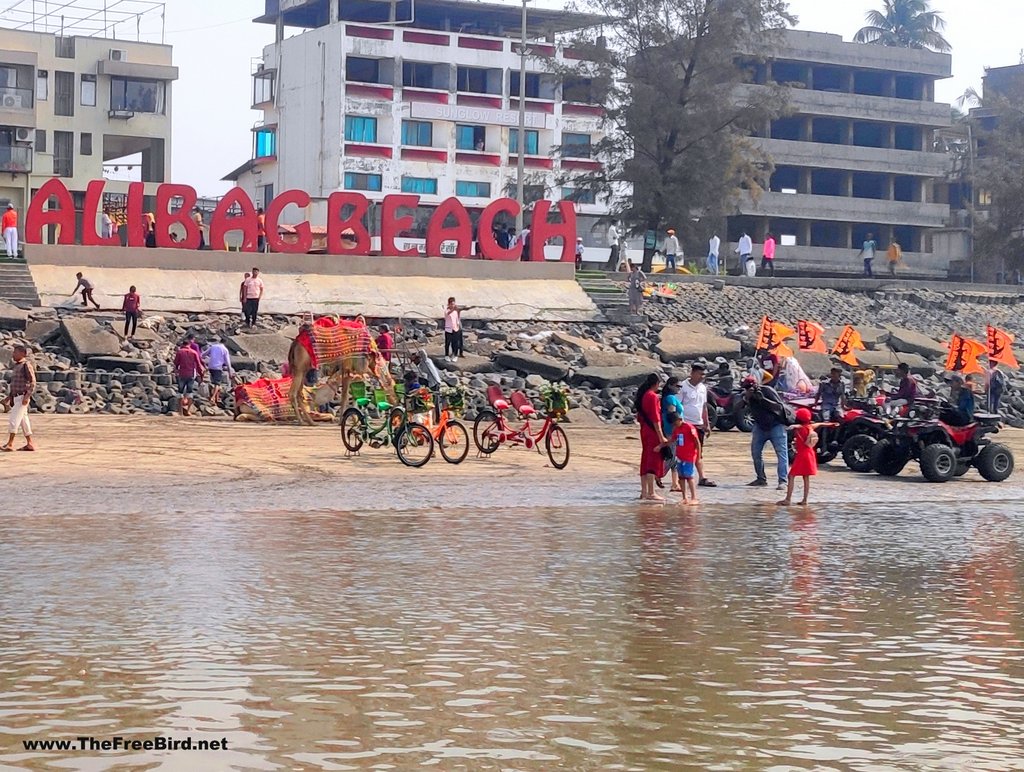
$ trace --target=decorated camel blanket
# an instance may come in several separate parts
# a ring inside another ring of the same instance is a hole
[[[376,345],[368,327],[360,322],[337,320],[327,317],[316,319],[311,325],[305,325],[296,339],[308,353],[314,369],[331,362],[332,369],[350,373],[370,371],[379,360]]]
[[[278,379],[270,379],[262,378],[251,383],[238,385],[234,390],[237,413],[253,415],[264,421],[292,421],[297,418],[289,400],[289,391],[292,381],[290,376]]]

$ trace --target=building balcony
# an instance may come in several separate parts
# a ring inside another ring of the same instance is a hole
[[[29,89],[4,87],[0,89],[0,124],[7,126],[22,128],[35,128],[36,118],[33,90]]]
[[[760,138],[751,138],[751,142],[771,156],[777,166],[787,166],[843,170],[935,178],[944,176],[951,169],[951,161],[946,154],[902,150]]]
[[[474,165],[479,165],[499,167],[502,163],[501,155],[484,151],[457,150],[455,159],[456,163]]]
[[[373,158],[384,158],[389,159],[393,157],[393,148],[389,145],[371,143],[345,142],[344,147],[344,156],[353,156]]]
[[[555,99],[544,99],[527,97],[525,100],[525,110],[529,112],[539,112],[553,114],[555,105]],[[516,96],[510,97],[509,109],[518,111],[520,99]]]
[[[394,88],[390,85],[378,83],[371,83],[351,81],[345,81],[345,92],[347,97],[359,97],[379,100],[390,101],[394,100]]]
[[[406,86],[402,88],[402,97],[403,101],[416,102],[427,102],[441,104],[449,104],[450,96],[450,92],[446,89],[435,89]]]
[[[29,146],[23,146],[13,145],[11,146],[0,146],[0,172],[15,173],[29,173],[33,171],[33,149]]]
[[[450,45],[450,36],[446,34],[407,29],[402,32],[402,39],[403,43],[410,43],[419,45],[423,45],[447,47]]]
[[[805,194],[793,194],[766,192],[755,202],[749,196],[740,200],[739,213],[745,215],[802,220],[827,220],[839,222],[874,223],[881,225],[905,225],[935,228],[943,227],[949,216],[949,205],[941,204]]]
[[[942,103],[910,101],[893,97],[883,97],[795,88],[789,90],[789,107],[795,114],[843,118],[886,123],[907,124],[932,128],[945,128],[951,125],[950,106]],[[734,97],[741,102],[755,103],[764,97],[766,87],[750,84],[742,84],[735,87]]]
[[[604,107],[600,105],[572,102],[564,102],[562,106],[563,115],[594,117],[602,117],[604,114]]]
[[[403,146],[400,150],[400,156],[402,160],[406,160],[422,162],[443,163],[447,163],[448,159],[448,150],[441,148],[433,148],[414,146]]]
[[[503,108],[504,98],[499,94],[491,94],[472,92],[457,92],[456,97],[456,103],[461,106],[480,107],[485,107],[499,109]]]

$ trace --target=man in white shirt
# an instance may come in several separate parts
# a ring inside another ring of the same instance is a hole
[[[748,276],[754,276],[756,273],[756,264],[753,258],[753,243],[751,238],[745,231],[741,236],[736,251],[740,257],[740,261],[741,271]]]
[[[707,407],[707,387],[703,382],[705,375],[705,367],[699,363],[694,363],[691,367],[690,377],[680,384],[679,398],[683,406],[683,418],[685,422],[695,427],[699,438],[701,447],[696,464],[698,472],[699,485],[705,487],[718,487],[715,483],[705,477],[703,462],[703,449],[704,443],[711,430]]]
[[[243,283],[243,292],[245,299],[244,307],[245,321],[246,326],[250,327],[256,324],[259,308],[259,304],[264,292],[264,283],[260,276],[260,268],[254,267],[249,277]]]
[[[461,310],[458,306],[454,297],[449,297],[444,314],[445,342],[445,360],[449,362],[456,362],[459,356],[464,354],[463,349],[463,333],[461,323]]]
[[[101,234],[104,239],[111,237],[115,232],[113,220],[110,215],[109,210],[104,209],[101,215]]]
[[[716,275],[719,273],[719,255],[721,240],[715,233],[709,241],[709,251],[707,261],[707,266],[709,273]]]
[[[618,264],[619,251],[620,247],[620,235],[617,226],[617,221],[613,221],[609,227],[607,237],[610,248],[610,255],[607,267],[608,271],[615,270]]]

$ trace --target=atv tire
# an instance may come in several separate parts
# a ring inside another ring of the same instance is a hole
[[[750,408],[745,406],[737,409],[734,414],[735,424],[740,431],[746,433],[751,433],[755,424],[753,416]]]
[[[1012,474],[1014,467],[1014,458],[1011,450],[1005,445],[996,443],[985,446],[974,462],[984,480],[992,482],[1001,482],[1005,480]]]
[[[864,473],[872,471],[871,451],[878,441],[872,436],[865,434],[856,434],[847,439],[842,448],[843,459],[848,468],[855,472]]]
[[[920,466],[923,475],[930,482],[942,483],[951,480],[955,475],[958,464],[956,452],[949,446],[939,443],[934,443],[924,447],[921,451]]]
[[[871,469],[883,477],[894,477],[900,474],[910,460],[909,455],[899,450],[891,440],[883,439],[876,442],[871,451],[870,462]]]

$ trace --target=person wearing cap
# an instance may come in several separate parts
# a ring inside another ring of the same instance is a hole
[[[788,443],[784,404],[778,393],[769,386],[759,384],[753,376],[746,376],[741,383],[744,401],[751,411],[755,422],[751,434],[751,452],[756,479],[747,485],[751,487],[766,487],[768,483],[765,474],[763,456],[764,445],[769,442],[773,445],[777,458],[778,490],[786,490],[789,475]]]
[[[675,273],[677,265],[677,257],[680,253],[680,245],[674,229],[668,229],[666,238],[663,243],[663,250],[665,257],[665,266],[667,271],[670,267]]]
[[[18,252],[18,219],[17,212],[12,203],[8,203],[5,211],[0,221],[0,229],[2,229],[3,236],[6,247],[6,253],[8,258],[13,258],[17,256]]]
[[[582,269],[583,257],[585,249],[582,237],[578,237],[576,241],[575,252],[575,268],[578,272]]]
[[[701,362],[696,362],[691,365],[690,377],[680,384],[679,395],[682,404],[684,421],[695,428],[700,449],[696,462],[696,467],[698,474],[698,485],[704,487],[717,487],[716,483],[705,477],[703,461],[703,450],[705,442],[711,430],[707,405],[708,396],[707,387],[704,382],[705,372],[705,366]]]
[[[202,353],[202,358],[210,375],[210,382],[213,387],[211,402],[216,405],[220,401],[222,386],[231,383],[234,374],[229,351],[219,337],[213,337]]]

